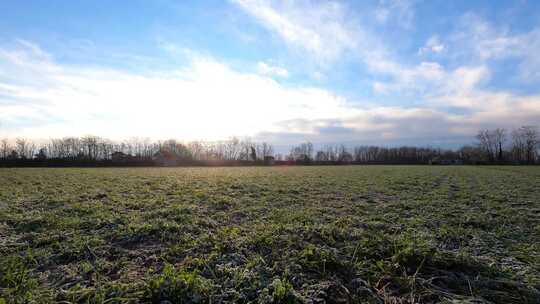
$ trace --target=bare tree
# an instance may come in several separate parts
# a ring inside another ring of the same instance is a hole
[[[263,142],[259,145],[258,145],[260,150],[259,152],[259,156],[260,156],[262,160],[264,160],[268,157],[272,156],[274,152],[273,153],[273,148],[271,144],[264,142]]]
[[[338,161],[344,163],[349,163],[353,161],[353,157],[351,153],[349,153],[345,145],[340,145],[338,149]]]
[[[475,163],[482,158],[481,157],[482,152],[478,147],[470,146],[462,146],[458,151],[458,158],[464,161],[466,161],[470,163]]]
[[[476,137],[478,140],[480,149],[483,150],[489,161],[493,161],[495,158],[496,153],[497,149],[497,143],[494,132],[491,131],[486,129],[487,130],[480,130],[477,135]]]
[[[290,157],[292,160],[299,161],[308,162],[312,160],[313,158],[313,146],[311,142],[306,142],[292,148],[290,153]]]
[[[28,141],[24,138],[17,138],[16,141],[16,151],[20,159],[21,158],[27,158],[28,150]]]
[[[250,157],[252,161],[256,161],[257,159],[257,155],[255,147],[251,146],[250,149]]]
[[[498,160],[501,161],[503,160],[503,146],[505,145],[506,139],[506,130],[503,128],[498,128],[493,131],[494,139],[497,145],[498,151]]]
[[[228,160],[236,160],[238,159],[242,149],[241,144],[239,139],[235,137],[232,137],[224,143],[224,158]]]
[[[95,136],[89,135],[88,135],[81,138],[80,141],[82,145],[83,153],[86,157],[87,158],[92,160],[96,160],[98,156],[98,144],[100,140],[100,138]]]
[[[188,143],[188,147],[192,154],[194,160],[199,160],[197,161],[203,160],[204,156],[204,152],[205,148],[203,143],[199,141],[191,141],[193,142]]]
[[[6,138],[5,138],[0,141],[0,151],[2,159],[6,159],[8,156],[11,148],[9,144],[9,140]]]
[[[326,155],[328,161],[337,161],[338,157],[338,148],[330,145],[329,145],[325,147],[325,151]]]
[[[532,163],[535,162],[537,154],[537,149],[540,142],[539,133],[538,128],[534,126],[523,126],[512,132],[512,149],[515,159],[519,161],[524,161],[528,163]]]
[[[248,161],[251,157],[251,149],[253,145],[253,144],[250,138],[245,138],[245,139],[241,141],[241,151],[239,157],[239,159]]]
[[[321,150],[318,150],[315,155],[315,161],[320,162],[324,162],[328,160],[327,156],[325,152]]]
[[[536,159],[537,147],[539,143],[539,135],[538,128],[533,126],[523,126],[521,129],[525,140],[526,158],[528,163],[533,163]]]

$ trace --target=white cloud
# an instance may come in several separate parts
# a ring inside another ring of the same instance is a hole
[[[445,101],[455,100],[455,104],[447,104],[450,106],[466,106],[470,108],[475,107],[478,100],[473,98],[464,103],[459,97],[467,95],[471,93],[480,90],[480,86],[485,83],[490,79],[490,70],[486,65],[470,66],[460,66],[452,70],[444,67],[438,63],[426,61],[412,66],[403,65],[397,62],[390,60],[381,59],[378,61],[374,61],[369,67],[373,72],[391,77],[386,81],[374,81],[372,88],[375,93],[382,94],[398,93],[402,96],[411,96],[428,104],[432,104],[442,96],[453,96]]]
[[[394,60],[387,49],[378,37],[361,24],[355,16],[351,14],[351,9],[340,2],[287,1],[283,2],[278,2],[263,0],[231,0],[253,17],[266,28],[275,33],[292,48],[300,50],[304,59],[314,58],[320,65],[324,66],[344,59],[363,62],[371,73],[392,75],[400,78],[401,83],[406,79],[414,78],[414,74],[429,73],[428,69],[437,63],[422,63],[416,67],[406,67]],[[393,16],[397,16],[410,24],[414,16],[413,2],[402,0],[380,1],[379,8],[384,8]],[[319,74],[313,79],[320,79],[324,78],[320,70],[312,74]],[[441,46],[434,46],[437,51]]]
[[[301,140],[310,140],[316,143],[334,142],[332,143],[355,142],[370,144],[449,145],[456,146],[466,144],[474,141],[474,136],[479,129],[500,127],[510,129],[528,124],[533,125],[540,125],[540,95],[522,98],[503,93],[494,93],[478,92],[467,97],[485,102],[483,106],[462,114],[451,113],[445,110],[428,107],[378,107],[362,109],[352,116],[339,119],[312,120],[307,119],[287,121],[287,126],[296,127],[294,130],[301,133],[293,136],[287,136],[283,133],[271,134],[263,133],[263,139],[284,140],[290,144],[294,144]],[[451,105],[452,101],[448,101],[447,107]]]
[[[520,74],[521,80],[532,81],[536,81],[540,80],[540,58],[538,55],[540,52],[540,28],[536,27],[527,32],[516,33],[502,25],[495,25],[474,14],[470,13],[464,15],[459,22],[459,26],[455,33],[449,37],[448,41],[452,44],[454,53],[464,58],[469,59],[472,57],[479,61],[485,62],[487,61],[518,60],[517,64],[513,64],[516,68],[516,74]]]
[[[404,86],[419,79],[438,79],[439,85],[449,81],[452,85],[442,86],[421,105],[410,107],[391,107],[354,105],[346,99],[326,90],[312,87],[287,87],[266,76],[240,72],[213,58],[192,54],[189,64],[172,71],[156,71],[150,76],[106,68],[68,65],[56,63],[51,56],[42,56],[39,51],[21,43],[17,49],[0,47],[0,70],[4,72],[0,78],[0,118],[3,135],[44,138],[74,135],[94,134],[112,138],[122,138],[136,136],[159,138],[200,139],[212,140],[226,138],[232,135],[264,137],[274,133],[273,139],[278,143],[290,140],[310,139],[315,142],[360,140],[378,142],[384,140],[391,142],[402,139],[427,138],[438,139],[455,136],[472,136],[477,129],[493,125],[507,127],[514,123],[540,124],[540,96],[521,97],[505,92],[493,93],[480,90],[476,86],[490,75],[484,67],[461,68],[448,72],[436,63],[426,62],[409,69],[395,63],[383,63],[382,70],[391,71],[397,75],[404,71]],[[467,110],[457,115],[447,111],[446,107],[460,107]]]
[[[0,48],[0,59],[3,71],[12,76],[9,80],[0,77],[0,121],[8,122],[3,127],[11,128],[11,133],[32,136],[52,136],[75,135],[90,133],[114,137],[141,135],[160,138],[173,136],[185,139],[201,138],[206,139],[224,138],[233,135],[252,135],[258,132],[271,130],[279,132],[278,121],[302,117],[317,119],[349,116],[355,111],[347,106],[344,99],[324,90],[309,87],[289,88],[281,85],[269,77],[236,71],[210,57],[192,56],[190,64],[174,71],[155,73],[151,76],[137,74],[106,68],[63,65],[48,61],[42,61],[42,56],[35,50],[22,44],[17,49]],[[284,70],[269,69],[283,75]],[[41,122],[36,127],[33,122]]]
[[[420,55],[424,55],[432,53],[437,54],[442,52],[445,50],[445,46],[440,40],[438,36],[433,36],[428,39],[428,40],[425,45],[418,50],[418,54]]]
[[[408,0],[380,0],[378,5],[374,12],[375,14],[375,18],[379,23],[384,24],[392,22],[397,24],[402,27],[407,29],[412,27],[415,15],[414,8],[414,1]]]
[[[270,65],[264,62],[259,62],[257,65],[258,70],[262,75],[273,76],[281,77],[285,78],[289,76],[287,69],[283,68],[283,67]]]
[[[368,31],[351,16],[347,13],[349,9],[343,4],[335,2],[320,2],[304,1],[276,2],[261,0],[232,0],[240,7],[252,16],[265,27],[278,34],[280,38],[291,46],[305,51],[323,65],[345,57],[354,60],[363,62],[367,67],[369,72],[378,75],[388,75],[393,78],[391,82],[374,81],[373,85],[375,92],[388,92],[410,88],[414,92],[426,89],[430,82],[439,81],[443,78],[444,70],[437,62],[422,62],[417,65],[408,66],[401,64],[393,58],[378,38]],[[379,2],[379,8],[387,10],[393,16],[397,16],[408,23],[412,22],[414,16],[413,1],[395,0],[393,1],[383,1]],[[436,41],[431,41],[433,51],[441,51],[444,46]],[[321,79],[320,75],[314,79]]]
[[[399,92],[408,96],[429,97],[445,94],[463,95],[463,91],[469,91],[490,80],[491,66],[488,60],[515,58],[520,60],[518,67],[522,80],[540,80],[540,31],[536,29],[524,34],[511,35],[507,29],[495,27],[473,14],[468,14],[458,22],[458,33],[442,39],[436,35],[430,37],[418,51],[418,56],[437,55],[437,58],[459,58],[456,63],[452,60],[451,69],[443,66],[439,62],[429,61],[424,58],[418,63],[402,63],[399,56],[394,56],[379,38],[350,13],[350,9],[343,3],[302,1],[278,2],[260,0],[231,0],[253,17],[265,27],[275,33],[293,48],[303,50],[307,58],[313,57],[320,63],[331,63],[342,58],[361,61],[366,65],[368,73],[375,75],[372,85],[374,92],[384,94]],[[414,1],[397,0],[380,1],[374,17],[382,22],[393,21],[411,25],[414,19]],[[470,60],[476,56],[481,60]],[[320,80],[324,77],[313,77]]]
[[[386,82],[376,81],[373,86],[374,90],[379,93],[386,93],[398,91],[403,93],[412,94],[417,94],[440,86],[444,79],[447,78],[447,73],[439,63],[433,62],[422,62],[414,66],[405,66],[391,60],[380,59],[380,60],[371,62],[369,68],[374,72],[378,74],[387,75],[393,78]]]
[[[348,21],[346,8],[340,3],[331,1],[314,4],[310,1],[292,1],[278,2],[262,0],[231,0],[269,30],[275,33],[292,48],[307,52],[322,64],[336,60],[344,53],[357,48],[358,42],[362,40],[362,32],[358,26]]]
[[[490,59],[498,59],[511,56],[515,56],[522,52],[523,46],[519,45],[524,41],[518,36],[513,36],[509,35],[508,29],[502,28],[498,28],[476,15],[468,13],[461,18],[457,33],[452,38],[456,43],[460,43],[462,48],[472,48],[473,53],[483,60]]]

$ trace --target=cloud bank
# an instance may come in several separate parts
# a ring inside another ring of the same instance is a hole
[[[61,64],[37,45],[24,41],[14,48],[0,47],[0,118],[4,134],[40,138],[87,134],[93,134],[115,138],[134,136],[146,136],[154,138],[204,139],[209,140],[223,139],[233,135],[259,137],[279,143],[309,139],[315,142],[391,142],[407,139],[435,139],[471,136],[478,128],[494,125],[507,126],[516,121],[523,123],[537,123],[540,116],[540,96],[520,97],[507,93],[492,93],[474,89],[476,85],[487,73],[481,69],[459,69],[448,73],[428,64],[409,72],[412,79],[428,74],[446,84],[425,105],[416,107],[391,107],[363,106],[361,102],[352,102],[327,90],[313,87],[296,87],[282,85],[269,76],[238,71],[214,58],[192,54],[188,65],[173,70],[144,75],[108,68]],[[451,111],[449,107],[461,107],[467,110],[458,114]]]

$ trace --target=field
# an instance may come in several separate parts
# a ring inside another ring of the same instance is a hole
[[[0,169],[0,303],[140,303],[472,303],[540,303],[540,167],[406,166],[345,166],[341,167],[303,167],[60,169]]]

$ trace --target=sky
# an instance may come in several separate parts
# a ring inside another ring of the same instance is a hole
[[[134,137],[189,140],[221,140],[233,136],[246,137],[282,146],[308,141],[318,144],[362,144],[455,147],[473,142],[478,129],[502,127],[510,130],[523,125],[540,125],[540,1],[454,0],[303,1],[229,0],[145,0],[89,1],[34,0],[22,1],[0,0],[0,137],[41,139],[90,134],[118,140]]]

